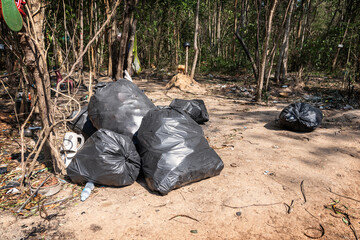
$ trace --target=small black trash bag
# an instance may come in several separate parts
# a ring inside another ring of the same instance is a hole
[[[156,191],[163,195],[165,195],[172,190],[181,186],[213,176],[219,175],[224,166],[222,161],[215,151],[209,145],[203,134],[202,128],[191,118],[186,113],[169,108],[158,109],[150,110],[144,118],[138,132],[138,150],[141,157],[142,164],[142,168],[148,186],[151,190]]]
[[[80,150],[76,154],[67,168],[67,173],[74,183],[83,184],[89,181],[98,184],[117,187],[129,185],[133,183],[137,179],[140,168],[140,157],[131,139],[127,136],[122,135],[106,129],[101,129],[96,132],[88,139]]]
[[[182,110],[188,114],[190,115],[190,117],[200,124],[209,121],[209,117],[205,104],[203,100],[196,99],[192,100],[174,99],[169,105],[170,107],[175,109]]]
[[[318,109],[306,103],[293,103],[283,109],[279,116],[279,121],[281,126],[290,130],[302,132],[307,132],[315,130],[320,124],[322,120],[323,116],[321,110]]]
[[[140,126],[142,118],[151,109],[156,107],[139,88],[133,83],[124,79],[122,79],[115,82],[107,83],[97,87],[95,93],[91,98],[88,109],[89,113],[89,117],[95,127],[99,129],[102,128],[111,130],[118,133],[128,135],[131,139]]]
[[[85,139],[89,138],[92,134],[96,132],[97,130],[93,125],[89,118],[88,117],[88,107],[87,105],[83,107],[82,107],[79,114],[78,115],[73,121],[67,122],[67,126],[76,133],[81,134],[85,137]],[[69,117],[68,118],[68,119],[72,119],[77,113],[79,111],[73,111]]]

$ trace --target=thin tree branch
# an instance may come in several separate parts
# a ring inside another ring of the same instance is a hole
[[[250,52],[242,38],[240,34],[240,23],[235,33],[235,35],[239,41],[247,56],[252,66],[254,77],[256,80],[258,75],[258,70],[253,58],[252,57]]]
[[[57,91],[59,91],[59,87],[61,83],[65,81],[71,76],[75,69],[75,68],[77,65],[81,60],[91,45],[109,22],[116,12],[116,10],[119,5],[121,1],[122,0],[117,0],[117,1],[114,6],[113,9],[112,13],[110,15],[103,24],[93,37],[88,43],[84,49],[79,55],[77,59],[73,65],[68,75],[64,77],[62,81],[60,82],[59,83],[57,87]]]

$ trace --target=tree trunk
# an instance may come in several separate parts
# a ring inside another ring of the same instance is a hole
[[[241,5],[241,12],[240,23],[238,23],[242,26],[240,27],[245,27],[247,23],[248,4],[248,0],[242,0]]]
[[[356,61],[355,66],[356,66],[355,69],[355,80],[356,82],[360,82],[360,50],[358,49],[357,53]],[[358,39],[357,48],[358,48],[360,47],[360,34],[358,34]],[[359,33],[359,30],[358,31]]]
[[[338,47],[337,50],[337,51],[332,64],[332,71],[334,71],[336,66],[337,61],[340,51],[342,47]],[[348,22],[347,23],[345,31],[341,41],[340,43],[342,46],[344,42],[348,31],[349,25],[351,19],[349,18]]]
[[[237,30],[237,10],[238,0],[235,0],[234,3],[234,32],[238,31]],[[232,61],[235,61],[236,48],[235,43],[236,39],[236,35],[233,36],[232,49]]]
[[[209,9],[208,14],[208,33],[209,45],[211,49],[213,43],[212,38],[212,19],[211,14],[212,16],[211,11],[211,4],[210,0],[207,2],[208,6],[208,11]]]
[[[88,50],[88,55],[89,73],[88,91],[88,95],[89,97],[88,99],[89,101],[92,94],[92,88],[93,70],[93,45],[91,45]],[[92,37],[93,33],[93,8],[94,0],[91,0],[90,4],[89,19],[89,36]]]
[[[52,160],[55,171],[64,170],[64,165],[61,161],[60,156],[56,148],[56,139],[55,130],[50,128],[55,122],[53,105],[51,100],[50,87],[50,78],[47,65],[43,31],[45,7],[41,5],[41,0],[27,1],[31,14],[37,12],[32,18],[32,23],[30,27],[28,24],[27,31],[27,35],[22,35],[20,41],[25,54],[25,63],[28,70],[27,73],[30,74],[29,79],[33,79],[35,81],[36,91],[40,112],[42,126],[45,131],[46,137],[48,133],[47,139],[43,148],[46,161],[47,160]]]
[[[68,36],[67,34],[68,30],[67,32],[67,26],[66,21],[67,23],[66,10],[66,6],[64,0],[61,2],[63,2],[63,6],[64,22],[64,35],[65,49],[66,57],[69,53],[67,38]],[[70,71],[69,70],[69,62],[70,61],[66,60],[65,67],[66,72]]]
[[[118,53],[116,50],[116,40],[117,36],[116,29],[117,22],[116,19],[114,19],[112,25],[109,35],[109,40],[108,44],[109,50],[109,58],[108,73],[109,77],[115,78],[117,63]]]
[[[175,46],[175,63],[176,67],[178,66],[179,62],[179,45],[180,47],[179,41],[180,43],[179,36],[178,26],[177,24],[175,28],[174,26],[174,32],[175,44],[174,48]]]
[[[221,51],[220,51],[221,49],[221,44],[220,40],[221,36],[221,23],[222,7],[222,1],[219,1],[218,4],[217,21],[217,28],[216,26],[217,33],[216,37],[217,49],[217,55],[219,58]]]
[[[78,57],[78,53],[76,49],[75,42],[75,36],[76,34],[74,30],[74,33],[71,39],[70,45],[71,45],[73,51],[74,57],[74,59],[77,59]],[[71,33],[67,32],[67,35],[70,36],[70,34]],[[77,25],[74,27],[77,28]]]
[[[275,43],[271,52],[269,56],[271,60],[270,61],[269,67],[267,73],[265,74],[266,82],[265,86],[265,90],[268,91],[269,87],[269,81],[272,69],[275,56],[275,50],[277,46],[277,43]]]
[[[300,50],[302,50],[304,45],[306,32],[310,32],[309,21],[309,15],[311,7],[312,0],[308,0],[305,5],[306,9],[305,17],[302,25],[301,38]]]
[[[301,14],[298,25],[297,35],[295,44],[300,46],[298,47],[299,49],[296,56],[299,61],[297,69],[296,84],[300,86],[302,84],[302,80],[304,69],[304,63],[305,62],[301,61],[302,55],[303,45],[304,47],[305,36],[308,19],[309,9],[311,5],[311,0],[301,1],[301,5],[302,11],[301,9]]]
[[[96,75],[99,71],[99,48],[101,48],[101,44],[100,41],[99,36],[96,36],[95,41],[94,51],[95,53],[95,58],[94,60],[96,65],[94,71]],[[95,21],[94,32],[95,33],[98,31],[99,27],[99,16],[100,18],[99,8],[96,0],[94,3],[94,12],[95,16],[94,17]]]
[[[132,12],[131,28],[129,42],[129,52],[127,58],[127,71],[131,77],[132,73],[132,70],[133,57],[134,50],[133,52],[134,47],[134,43],[135,39],[136,29],[137,19],[132,19],[134,18],[134,14]]]
[[[107,75],[110,77],[112,77],[113,74],[112,69],[113,71],[112,60],[112,53],[113,37],[115,33],[114,32],[116,26],[114,26],[115,24],[115,19],[114,21],[111,28],[108,31],[107,35],[108,51],[108,68]],[[110,5],[109,0],[107,0],[105,1],[106,5],[106,12],[107,18],[109,17],[110,13]]]
[[[84,24],[83,13],[84,9],[83,2],[85,0],[80,0],[80,50],[79,48],[80,55],[83,51],[84,47]],[[82,78],[83,70],[83,59],[82,56],[79,65],[80,78]]]
[[[217,15],[216,6],[216,1],[214,4],[214,8],[215,8],[212,15],[212,44],[213,42],[212,46],[213,48],[217,45],[216,36],[216,19]],[[215,54],[216,52],[213,51],[215,56]]]
[[[296,0],[292,1],[288,15],[288,17],[285,29],[286,40],[284,49],[283,58],[283,79],[286,79],[287,75],[288,67],[288,59],[289,41],[289,36],[291,28],[291,20],[294,7],[295,3]]]
[[[256,78],[257,80],[258,72],[257,66],[247,47],[240,34],[240,29],[241,25],[239,25],[237,31],[236,29],[235,35],[239,41],[246,54],[246,55],[249,60],[251,64],[255,80]]]
[[[185,62],[185,73],[187,76],[188,68],[188,51],[189,47],[186,47],[186,51]]]
[[[266,68],[267,54],[270,37],[272,29],[272,22],[274,14],[278,0],[274,0],[273,5],[270,12],[267,23],[266,32],[263,47],[262,53],[261,64],[259,67],[259,71],[257,88],[256,97],[256,101],[259,102],[261,101],[261,98],[264,80],[265,68]]]
[[[126,57],[127,49],[128,38],[130,25],[131,15],[132,8],[133,4],[132,0],[127,0],[129,1],[124,1],[125,7],[124,16],[123,29],[121,37],[119,50],[118,61],[116,71],[116,80],[123,78],[124,66]]]
[[[305,5],[304,1],[301,1],[301,6],[297,7],[300,9],[301,9],[301,14],[300,14],[297,26],[297,33],[295,39],[295,45],[296,47],[296,43],[300,40],[301,36],[304,19]]]
[[[127,70],[131,77],[132,73],[132,65],[134,57],[134,46],[136,30],[137,23],[137,19],[135,19],[134,11],[131,11],[131,18],[130,29],[129,46],[129,52],[127,58]],[[137,4],[138,4],[138,0],[133,0],[133,9],[136,8]]]
[[[96,26],[96,20],[97,16],[96,9],[96,0],[94,3],[94,0],[91,0],[90,17],[90,34],[91,38],[94,32],[95,33],[97,31]],[[96,77],[96,62],[95,49],[94,49],[97,44],[97,36],[95,42],[95,47],[93,44],[90,48],[91,58],[91,67],[90,73],[92,78],[89,79],[95,79]],[[92,86],[90,83],[89,87],[89,91],[91,90]],[[95,17],[95,25],[93,21],[92,22],[93,17]],[[94,14],[95,12],[95,16]],[[90,94],[89,95],[90,97]]]
[[[158,24],[158,30],[156,34],[156,37],[154,37],[154,45],[153,43],[154,48],[153,49],[154,61],[156,65],[159,65],[160,57],[160,51],[162,39],[163,33],[163,23],[166,18],[163,14],[161,22],[160,20]]]
[[[294,6],[296,0],[290,0],[291,2],[289,10],[287,16],[284,33],[284,37],[282,43],[278,59],[277,68],[275,74],[275,79],[278,84],[280,81],[280,76],[282,72],[282,79],[286,79],[287,71],[288,52],[289,42],[289,37],[291,22],[292,14]]]
[[[104,60],[104,50],[106,42],[106,34],[105,34],[101,36],[100,47],[100,52],[98,54],[98,60],[97,75],[99,75],[100,76]]]
[[[257,13],[257,26],[256,39],[256,43],[255,58],[256,66],[260,67],[260,56],[259,58],[260,52],[260,31],[261,25],[260,21],[261,3],[259,7],[259,5],[258,0],[255,0],[255,5]]]
[[[198,0],[197,3],[196,13],[195,20],[195,25],[194,42],[194,58],[191,73],[190,77],[193,79],[194,77],[199,52],[198,48],[197,43],[199,28],[199,10],[200,0]]]

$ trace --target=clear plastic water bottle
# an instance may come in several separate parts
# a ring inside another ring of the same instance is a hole
[[[81,201],[84,201],[90,196],[91,192],[94,188],[94,183],[90,182],[87,182],[84,188],[81,193]]]

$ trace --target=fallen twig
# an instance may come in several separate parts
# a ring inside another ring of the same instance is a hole
[[[151,206],[155,208],[163,207],[167,205],[167,203],[159,205],[153,205],[149,204],[149,206]]]
[[[304,180],[302,180],[300,186],[301,192],[303,196],[304,200],[304,203],[301,204],[305,204],[307,200],[306,199],[304,188],[303,184],[304,182]]]
[[[46,199],[41,203],[41,207],[40,204],[40,202],[38,202],[38,207],[37,205],[39,213],[39,214],[41,218],[46,219],[48,218],[48,214],[44,206],[44,205],[46,201]],[[45,214],[45,217],[42,216],[42,212],[46,213]]]
[[[31,199],[32,198],[36,195],[38,191],[45,183],[49,178],[52,175],[48,175],[44,181],[40,184],[34,192],[34,193],[30,195],[30,196],[22,205],[17,211],[16,213],[19,214],[21,211],[27,204]]]
[[[221,147],[218,147],[212,146],[213,149],[223,149],[227,147],[232,148],[234,148],[234,145],[224,144],[222,144]]]
[[[253,145],[259,145],[259,143],[254,143],[248,140],[242,140],[248,142]]]
[[[54,218],[58,216],[63,216],[66,214],[59,215],[59,213],[52,214],[48,214],[45,207],[45,206],[50,204],[46,203],[45,205],[46,200],[42,202],[41,207],[39,202],[38,204],[38,209],[40,217],[44,219],[45,220],[50,221]],[[42,212],[46,213],[45,214],[45,217],[42,216]]]
[[[342,219],[342,220],[345,224],[349,226],[349,227],[352,231],[354,235],[355,239],[356,240],[358,240],[358,237],[355,229],[352,223],[351,222],[349,215],[345,213],[341,213],[345,216]]]
[[[358,237],[355,229],[353,225],[352,224],[350,225],[349,226],[353,233],[355,238],[355,240],[358,240]]]
[[[42,204],[42,206],[46,206],[54,204],[63,202],[69,200],[71,200],[77,197],[71,196],[73,197],[68,197],[60,200],[48,202]],[[30,210],[32,210],[38,208],[38,206],[37,206],[30,208]]]
[[[343,218],[341,216],[337,216],[332,213],[330,213],[331,216],[337,218]]]
[[[333,192],[330,187],[325,189],[328,191],[329,191],[329,192],[341,197],[355,201],[360,203],[360,200],[359,200],[346,196]]]
[[[340,202],[338,201],[333,200],[333,201],[334,202],[329,205],[325,205],[323,206],[327,209],[332,209],[335,214],[330,213],[330,215],[337,218],[341,218],[344,223],[351,229],[354,235],[356,240],[358,240],[358,237],[355,229],[351,222],[351,221],[350,217],[355,219],[359,219],[358,218],[349,214],[344,210],[341,209],[335,206]],[[339,217],[335,215],[341,214],[340,217]],[[344,204],[343,206],[347,209],[347,208]]]
[[[27,146],[25,146],[24,135],[24,130],[27,123],[30,119],[35,110],[38,98],[36,98],[35,103],[34,103],[30,112],[28,116],[24,122],[21,126],[20,129],[21,147],[21,173],[20,187],[22,191],[23,189],[23,185],[26,172],[25,154],[25,150],[23,149]]]
[[[320,219],[318,218],[312,214],[306,209],[303,209],[308,213],[314,218],[318,220]]]
[[[327,209],[329,209],[333,210],[334,214],[341,214],[347,217],[351,217],[355,219],[359,219],[359,218],[349,214],[344,210],[340,208],[339,208],[336,206],[337,202],[333,201],[335,202],[329,205],[325,205],[323,206]],[[335,218],[335,216],[330,213],[330,215],[334,216]],[[343,206],[347,209],[344,205]]]
[[[182,193],[179,191],[179,192],[182,197],[185,202],[186,200]]]
[[[265,224],[271,227],[276,229],[279,228],[285,228],[280,226],[278,227],[274,226],[269,224],[270,223],[265,222]]]
[[[309,238],[314,239],[318,239],[324,236],[325,232],[324,227],[320,224],[319,223],[320,229],[316,228],[308,228],[304,230],[316,230],[321,231],[321,235],[317,237],[314,237],[309,235],[305,233],[303,234]]]
[[[192,217],[187,215],[179,214],[181,215],[177,215],[170,218],[169,221],[177,217],[184,217],[188,218],[197,222],[201,222],[195,218]]]
[[[292,200],[290,204],[291,205],[289,205],[285,203],[284,204],[288,209],[287,208],[287,213],[290,214],[293,208],[294,200]]]
[[[0,80],[2,78],[6,78],[10,76],[18,74],[18,71],[16,71],[14,72],[0,76]]]
[[[256,207],[269,206],[282,204],[284,203],[279,202],[278,203],[264,204],[254,204],[243,206],[237,207],[224,204],[220,205],[222,206],[235,209],[245,208],[252,207]]]

